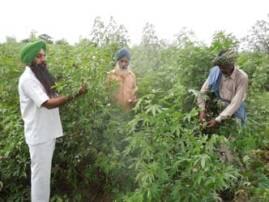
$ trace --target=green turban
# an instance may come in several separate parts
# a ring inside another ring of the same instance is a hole
[[[44,42],[40,40],[32,42],[31,42],[24,46],[21,51],[20,56],[22,62],[26,64],[30,64],[35,58],[41,49],[42,49],[46,50],[46,46],[45,42]]]
[[[213,60],[213,64],[218,66],[221,65],[232,65],[230,64],[234,65],[236,58],[237,55],[235,51],[231,49],[226,50],[222,51],[218,54],[218,56]]]

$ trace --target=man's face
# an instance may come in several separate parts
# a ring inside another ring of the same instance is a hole
[[[123,57],[125,58],[122,58],[118,61],[120,69],[127,69],[129,64],[129,61],[127,57]]]
[[[234,67],[233,65],[219,65],[220,70],[222,73],[223,74],[226,76],[230,76],[232,74]]]
[[[42,48],[39,53],[37,55],[35,59],[36,64],[43,64],[46,60],[46,55],[44,50]]]

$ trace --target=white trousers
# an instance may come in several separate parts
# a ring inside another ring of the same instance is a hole
[[[50,194],[50,184],[51,172],[51,168],[53,153],[54,152],[56,139],[53,139],[48,142],[40,144],[34,145],[28,145],[29,147],[31,162],[31,201],[34,202],[49,202]]]

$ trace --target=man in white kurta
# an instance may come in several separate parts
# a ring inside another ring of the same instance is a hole
[[[20,104],[22,117],[24,121],[24,130],[25,134],[26,142],[29,146],[31,159],[31,172],[33,177],[31,181],[32,189],[32,193],[35,193],[32,197],[33,201],[48,201],[49,192],[50,188],[50,172],[52,157],[55,145],[55,139],[62,136],[63,132],[58,108],[48,109],[41,105],[49,99],[42,85],[37,79],[29,67],[26,67],[25,71],[21,76],[19,82],[19,86]]]
[[[44,42],[40,41],[36,41],[28,44],[24,47],[21,53],[21,59],[26,65],[25,69],[19,80],[19,86],[18,86],[20,101],[20,106],[22,118],[24,122],[24,127],[25,139],[30,151],[31,165],[31,200],[34,202],[48,202],[50,195],[50,182],[52,158],[55,146],[56,138],[63,136],[63,132],[58,107],[63,104],[73,99],[76,96],[58,96],[51,88],[50,84],[51,80],[45,76],[49,74],[48,71],[43,72],[42,68],[46,68],[46,65],[40,65],[45,63],[45,52],[46,46]],[[80,89],[78,96],[79,95],[84,94],[86,88]],[[41,71],[41,75],[37,70],[39,67]]]

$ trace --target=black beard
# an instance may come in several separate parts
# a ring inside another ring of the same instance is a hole
[[[56,96],[56,91],[52,88],[55,84],[55,79],[50,73],[48,70],[47,65],[45,62],[40,64],[37,64],[33,62],[30,66],[30,67],[32,71],[36,77],[38,79],[45,89],[47,94],[50,98]]]

